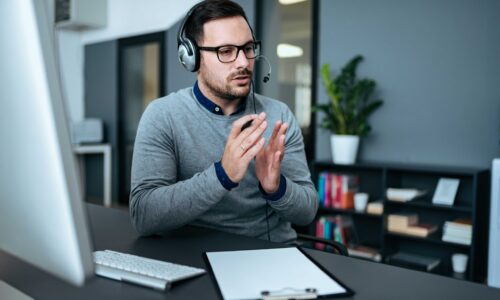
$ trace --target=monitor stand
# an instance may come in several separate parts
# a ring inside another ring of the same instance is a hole
[[[20,291],[9,285],[3,281],[0,280],[0,299],[19,300],[35,300]]]

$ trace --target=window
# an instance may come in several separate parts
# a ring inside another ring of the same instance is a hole
[[[315,74],[313,59],[314,55],[313,42],[313,11],[314,1],[310,0],[294,1],[289,0],[261,1],[257,3],[257,32],[257,38],[262,40],[262,52],[268,59],[272,67],[271,81],[265,83],[257,81],[257,91],[266,96],[285,102],[293,112],[302,130],[308,161],[312,161],[314,154],[314,117],[311,112],[314,96],[314,78],[311,74]],[[257,78],[262,78],[268,72],[266,63],[257,62]]]
[[[139,122],[145,108],[151,101],[160,97],[165,94],[164,65],[164,32],[161,32],[134,37],[121,39],[119,42],[119,84],[118,88],[119,92],[118,111],[118,147],[119,179],[119,201],[123,203],[128,203],[130,188],[131,167],[134,143]]]

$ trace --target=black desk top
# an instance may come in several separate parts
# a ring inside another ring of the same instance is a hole
[[[202,252],[209,251],[238,250],[282,247],[284,245],[196,227],[188,227],[160,236],[145,238],[140,238],[133,229],[126,212],[88,204],[88,208],[90,225],[94,240],[95,250],[109,249],[207,269],[202,256]],[[482,299],[500,299],[500,290],[475,283],[361,260],[313,250],[306,250],[311,256],[356,293],[351,299]],[[0,278],[21,291],[37,299],[220,299],[215,284],[208,274],[173,285],[171,290],[164,292],[98,277],[91,278],[83,288],[76,288],[5,253],[0,251]]]

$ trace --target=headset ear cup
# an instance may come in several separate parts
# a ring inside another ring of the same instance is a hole
[[[189,39],[185,39],[179,44],[178,51],[178,57],[180,62],[184,67],[187,71],[193,72],[197,71],[199,67],[199,56],[197,47]]]

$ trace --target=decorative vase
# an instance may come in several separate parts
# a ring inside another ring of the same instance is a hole
[[[337,164],[353,164],[355,163],[360,139],[359,136],[351,135],[337,135],[333,134],[331,137],[331,146],[333,162]]]

